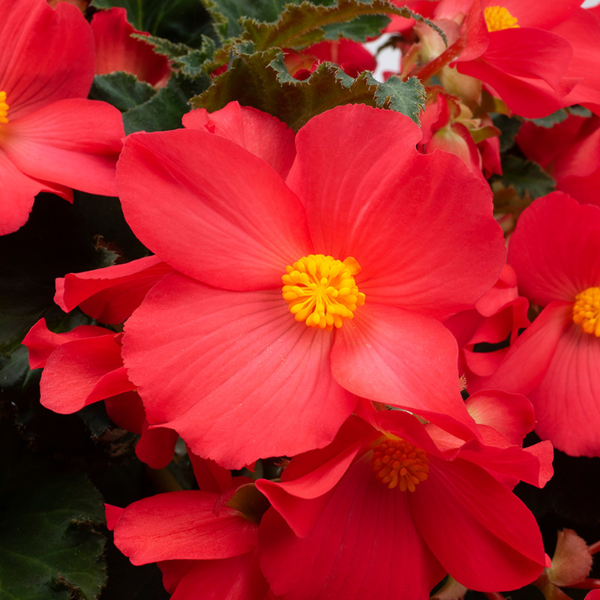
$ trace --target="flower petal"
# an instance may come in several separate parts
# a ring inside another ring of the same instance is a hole
[[[115,166],[121,147],[121,139],[124,135],[122,118],[118,110],[106,103],[83,99],[67,99],[53,103],[4,126],[1,144],[7,155],[21,171],[32,177],[53,182],[90,193],[113,196],[117,195],[115,181]]]
[[[125,217],[143,243],[169,264],[183,273],[216,287],[243,291],[254,289],[280,287],[286,266],[313,251],[301,203],[268,164],[231,141],[205,131],[186,129],[166,132],[132,134],[127,138],[119,164],[117,179]]]
[[[201,560],[226,558],[243,554],[253,549],[257,542],[257,526],[234,509],[224,507],[218,515],[214,514],[213,507],[218,498],[218,494],[196,491],[180,491],[160,494],[135,502],[125,509],[115,529],[115,545],[137,565],[166,560],[181,559]]]
[[[408,493],[389,489],[375,479],[368,454],[355,462],[331,493],[320,517],[310,534],[303,538],[296,537],[279,514],[271,508],[263,517],[259,534],[261,565],[275,595],[282,595],[287,600],[342,598],[349,600],[379,600],[383,598],[404,598],[414,600],[426,600],[431,589],[445,574],[416,529],[408,505]]]
[[[60,99],[87,97],[94,75],[94,43],[91,29],[80,10],[62,1],[53,11],[46,3],[35,0],[19,0],[19,2],[2,2],[0,9],[0,37],[4,50],[0,55],[0,91],[5,91],[10,109],[8,117],[11,122]]]
[[[447,429],[459,437],[471,438],[476,434],[476,425],[468,413],[461,397],[457,366],[457,348],[455,340],[448,330],[437,320],[404,310],[376,304],[367,304],[357,312],[355,318],[345,322],[336,333],[336,339],[331,355],[332,371],[336,380],[347,389],[357,395],[390,405],[398,406],[417,413]]]
[[[272,166],[279,175],[286,179],[295,157],[294,132],[285,124],[275,117],[251,107],[245,107],[236,102],[230,102],[223,109],[210,113],[205,109],[198,109],[184,115],[182,121],[185,128],[205,130],[232,141]]]
[[[517,273],[521,293],[534,303],[544,306],[555,299],[573,303],[577,294],[592,286],[597,286],[600,281],[600,207],[588,205],[582,206],[574,199],[561,192],[555,192],[537,200],[522,213],[510,242],[508,260]]]
[[[425,156],[417,153],[415,147],[422,133],[409,118],[396,112],[370,108],[364,105],[346,105],[326,112],[314,118],[296,135],[297,157],[287,182],[305,203],[316,251],[342,260],[352,255],[363,269],[356,279],[360,291],[366,294],[368,302],[380,302],[440,317],[471,307],[478,298],[494,284],[503,266],[505,252],[501,230],[492,217],[491,196],[488,187],[471,174],[459,158],[443,152]]]
[[[431,456],[429,477],[409,497],[410,507],[418,529],[437,558],[452,577],[468,588],[480,591],[493,591],[519,588],[535,580],[545,567],[545,556],[541,536],[535,519],[527,507],[502,484],[480,467],[464,460],[443,461]]]
[[[572,323],[565,330],[558,343],[545,376],[539,387],[529,395],[535,409],[537,421],[536,432],[543,439],[550,439],[554,446],[572,456],[600,456],[600,412],[599,408],[600,392],[600,340],[593,335],[581,331],[580,327]]]
[[[332,378],[329,360],[332,334],[295,321],[279,291],[233,292],[213,289],[181,275],[173,274],[168,276],[150,292],[140,307],[127,322],[124,340],[124,357],[132,379],[138,385],[150,423],[168,426],[178,431],[196,454],[213,459],[226,468],[239,468],[261,457],[295,454],[330,443],[357,401]]]

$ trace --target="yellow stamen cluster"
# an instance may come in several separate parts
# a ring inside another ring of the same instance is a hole
[[[283,284],[282,294],[297,321],[305,321],[307,326],[332,331],[333,327],[340,328],[345,318],[352,319],[357,306],[364,305],[365,295],[359,292],[354,277],[361,270],[356,260],[350,257],[343,261],[337,260],[330,256],[319,254],[305,256],[286,268],[287,274],[282,276]]]
[[[512,28],[519,28],[518,19],[512,16],[512,15],[505,7],[495,6],[485,8],[484,12],[484,16],[487,26],[488,31],[491,32]]]
[[[429,471],[429,460],[425,451],[420,449],[401,439],[386,438],[375,448],[372,460],[372,467],[377,478],[390,489],[397,487],[402,491],[408,490],[414,492],[417,484],[427,479]]]
[[[5,91],[0,91],[0,122],[5,124],[9,122],[7,117],[8,111],[10,107],[6,102],[7,97]]]
[[[576,300],[573,306],[573,323],[580,325],[582,331],[600,337],[600,287],[591,287],[578,294],[575,299]]]

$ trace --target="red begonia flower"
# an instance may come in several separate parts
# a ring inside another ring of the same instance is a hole
[[[151,45],[139,39],[131,37],[133,34],[150,35],[145,32],[140,32],[127,22],[127,11],[123,8],[112,8],[105,11],[99,11],[92,18],[91,26],[94,34],[96,53],[96,63],[95,70],[96,74],[106,74],[118,71],[123,71],[134,74],[138,79],[149,83],[157,88],[164,87],[169,79],[171,71],[167,57],[154,52]]]
[[[103,400],[109,417],[120,427],[142,436],[136,447],[136,455],[144,462],[153,468],[162,468],[170,462],[178,436],[171,430],[163,428],[149,429],[142,403],[127,375],[121,356],[120,334],[95,326],[80,326],[67,333],[57,334],[50,331],[42,318],[31,329],[23,341],[29,352],[29,361],[31,369],[44,368],[40,384],[41,404],[52,411],[62,414],[71,414],[90,404]]]
[[[517,114],[530,118],[545,116],[564,106],[581,103],[594,107],[600,105],[599,74],[592,66],[600,57],[600,51],[595,41],[600,33],[600,21],[579,7],[579,0],[563,0],[548,5],[536,3],[524,3],[518,0],[505,0],[499,4],[496,0],[441,0],[435,10],[434,19],[450,36],[449,42],[463,44],[456,65],[459,72],[481,80]]]
[[[546,564],[541,536],[533,515],[497,476],[497,470],[535,484],[540,482],[535,470],[548,469],[548,454],[533,456],[516,445],[488,445],[474,440],[448,445],[443,432],[438,441],[439,428],[423,426],[415,417],[402,411],[362,412],[363,420],[353,415],[344,425],[331,446],[294,457],[278,482],[258,480],[256,485],[273,504],[263,517],[259,532],[260,564],[275,594],[286,600],[337,598],[357,599],[404,598],[423,600],[446,572],[469,589],[488,591],[518,588],[536,579]],[[496,406],[507,398],[496,398]]]
[[[150,423],[175,428],[196,453],[230,467],[245,465],[262,456],[290,455],[329,443],[355,405],[354,394],[409,408],[465,437],[474,435],[473,424],[459,395],[455,341],[437,319],[471,306],[496,279],[503,262],[504,248],[500,230],[491,216],[490,192],[454,156],[443,153],[425,156],[414,150],[421,134],[417,126],[405,116],[360,105],[342,106],[312,119],[296,136],[297,157],[285,182],[267,163],[230,140],[198,129],[130,135],[119,165],[118,182],[126,219],[143,243],[179,272],[165,277],[148,295],[125,326],[124,360],[142,397]],[[299,278],[300,260],[321,270],[318,278],[329,281],[323,289],[332,311],[291,308],[293,286],[282,291],[282,276]],[[271,131],[276,145],[281,139]]]
[[[123,264],[81,273],[69,273],[63,278],[56,278],[56,292],[54,300],[66,313],[79,306],[83,312],[103,323],[110,324],[123,323],[139,305],[149,290],[162,278],[173,271],[169,266],[155,256],[151,256]]]
[[[200,597],[207,600],[264,600],[271,597],[268,585],[258,566],[257,537],[258,525],[254,520],[236,509],[226,505],[215,509],[220,499],[219,493],[200,491],[181,491],[161,494],[133,503],[124,510],[107,505],[107,524],[115,533],[115,545],[137,565],[157,562],[163,573],[163,584],[174,600],[187,600]]]
[[[581,205],[564,193],[556,192],[537,200],[521,215],[509,246],[509,262],[517,273],[521,293],[534,303],[545,308],[533,323],[517,340],[496,372],[481,383],[487,387],[525,393],[534,405],[537,422],[536,431],[541,438],[551,440],[555,447],[571,455],[600,456],[600,413],[599,409],[600,389],[600,278],[600,207]]]
[[[479,378],[491,375],[500,365],[508,352],[508,347],[488,352],[474,351],[477,343],[498,344],[510,337],[510,344],[517,340],[519,330],[530,325],[527,315],[529,304],[526,298],[518,295],[516,275],[513,268],[507,264],[503,269],[499,279],[491,290],[487,292],[477,302],[474,309],[458,313],[443,322],[457,339],[459,350],[459,372],[465,375],[468,389],[472,392],[482,388],[476,384]]]
[[[36,194],[41,191],[50,191],[68,200],[72,198],[70,187],[97,194],[116,195],[115,180],[115,166],[124,133],[121,116],[118,110],[107,104],[86,99],[94,76],[94,53],[92,32],[80,11],[68,3],[59,3],[54,11],[44,0],[1,0],[0,5],[0,42],[5,50],[0,57],[0,167],[3,183],[0,192],[0,235],[15,231],[26,222]]]
[[[600,165],[597,158],[600,153],[600,117],[594,115],[590,118],[586,118],[570,115],[566,120],[550,128],[537,127],[533,122],[527,122],[522,125],[516,138],[517,143],[527,157],[535,161],[548,171],[556,181],[558,190],[569,194],[581,203],[600,206],[600,196],[597,191],[600,185]]]

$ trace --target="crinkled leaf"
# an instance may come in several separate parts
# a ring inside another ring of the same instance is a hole
[[[92,0],[91,6],[100,9],[108,9],[114,7],[126,8],[128,20],[136,29],[173,40],[177,42],[184,42],[193,46],[200,45],[202,34],[208,34],[211,29],[209,13],[205,10],[199,0]]]
[[[179,72],[192,79],[200,76],[203,72],[202,68],[206,61],[212,58],[216,49],[215,42],[210,38],[206,36],[202,36],[202,43],[200,49],[194,49],[182,43],[174,43],[166,39],[154,36],[147,36],[133,35],[154,46],[155,52],[167,56],[170,60],[173,67],[179,69]]]
[[[192,81],[180,75],[173,75],[166,86],[160,89],[154,97],[147,102],[124,113],[123,117],[125,130],[127,134],[143,130],[149,132],[177,129],[182,127],[181,119],[190,109],[189,98],[205,90],[210,84],[210,78],[204,74]]]
[[[511,118],[502,114],[495,114],[492,118],[494,125],[501,131],[500,140],[500,152],[502,153],[513,147],[515,143],[515,138],[522,124],[522,120],[515,118]]]
[[[284,64],[282,53],[275,48],[264,52],[246,53],[253,49],[247,45],[233,50],[228,70],[216,78],[212,86],[206,92],[191,100],[193,108],[206,108],[211,112],[222,108],[229,102],[235,100],[246,106],[252,106],[277,117],[296,131],[312,117],[336,106],[351,103],[363,103],[374,107],[389,108],[403,112],[407,110],[412,119],[417,120],[418,108],[422,103],[423,91],[419,83],[415,81],[404,82],[394,80],[386,87],[374,80],[370,74],[364,73],[354,79],[330,63],[322,63],[308,79],[300,81],[290,76]]]
[[[104,522],[102,497],[84,474],[72,472],[65,472],[48,461],[39,461],[23,447],[14,431],[5,422],[0,435],[1,464],[0,493],[0,600],[91,600],[97,598],[106,581],[106,574],[102,557],[105,540],[103,536],[94,530],[93,525]]]
[[[385,83],[379,83],[370,76],[368,76],[368,80],[374,84],[378,84],[375,94],[378,106],[388,108],[409,116],[415,123],[420,124],[419,117],[420,112],[425,108],[426,93],[422,85],[418,79],[413,77],[404,82],[398,76],[391,76]]]
[[[555,180],[549,175],[535,162],[511,155],[507,155],[502,158],[502,166],[503,174],[501,179],[504,186],[512,186],[521,197],[527,194],[533,199],[546,195],[554,191],[556,184]]]
[[[335,23],[322,27],[325,32],[324,39],[329,40],[336,40],[342,38],[350,39],[359,42],[364,42],[369,38],[379,36],[384,28],[388,25],[390,21],[389,17],[382,15],[364,15],[349,22],[339,23]]]
[[[122,112],[124,112],[148,101],[156,94],[156,90],[148,83],[140,81],[132,74],[124,72],[115,72],[110,74],[100,75],[96,75],[89,95],[89,99],[104,101],[114,106]]]
[[[559,109],[559,110],[545,117],[533,119],[525,119],[532,121],[535,125],[546,128],[551,128],[555,125],[563,121],[568,118],[568,114],[567,110],[563,109]]]

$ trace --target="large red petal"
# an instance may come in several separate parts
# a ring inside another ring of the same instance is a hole
[[[376,304],[367,304],[359,310],[352,321],[346,321],[336,333],[336,338],[331,357],[331,367],[335,378],[344,387],[357,395],[390,405],[398,406],[413,411],[442,426],[461,437],[473,437],[476,427],[461,398],[457,367],[457,349],[456,342],[448,330],[435,319],[400,309]]]
[[[268,164],[231,141],[205,131],[187,129],[167,132],[133,134],[127,138],[119,164],[117,178],[125,217],[143,243],[169,264],[183,273],[217,287],[243,291],[253,289],[280,287],[287,266],[312,251],[303,208],[297,198]]]
[[[342,260],[352,255],[363,269],[356,279],[360,290],[366,294],[368,302],[381,302],[437,316],[443,316],[468,308],[495,283],[504,261],[505,252],[501,232],[491,213],[491,196],[487,187],[470,173],[459,158],[443,152],[425,156],[417,153],[415,147],[420,138],[420,131],[410,119],[396,112],[370,108],[364,105],[346,105],[312,118],[296,135],[297,157],[287,182],[305,203],[316,251]]]
[[[189,600],[193,598],[202,598],[202,600],[265,600],[269,587],[259,567],[258,560],[258,550],[228,559],[202,561],[196,564],[181,580],[170,600]]]
[[[191,559],[195,560],[228,558],[249,552],[257,545],[257,525],[232,508],[224,507],[217,516],[213,513],[213,508],[218,498],[218,494],[196,491],[180,491],[160,494],[133,503],[125,509],[115,529],[115,545],[136,565],[175,559]]]
[[[410,507],[419,531],[437,558],[452,577],[468,588],[481,591],[493,591],[519,588],[535,580],[545,567],[545,556],[541,536],[535,519],[527,507],[502,484],[480,467],[464,460],[444,461],[431,457],[429,477],[409,497]]]
[[[94,77],[94,43],[91,29],[80,11],[73,6],[61,1],[54,11],[44,2],[37,0],[19,0],[19,2],[3,1],[0,6],[0,39],[4,50],[0,55],[0,90],[7,93],[7,103],[10,107],[8,117],[11,122],[58,100],[68,98],[86,98]]]
[[[537,421],[536,431],[541,438],[551,440],[555,447],[573,456],[600,456],[600,368],[600,340],[593,335],[581,331],[580,327],[572,323],[565,330],[559,341],[543,381],[529,396],[534,405]]]
[[[57,280],[57,290],[54,300],[66,313],[78,306],[87,314],[103,323],[121,323],[137,308],[147,293],[160,279],[173,270],[156,256],[150,256],[127,263],[81,273],[70,273]]]
[[[67,99],[55,102],[3,127],[2,148],[18,168],[28,175],[91,193],[113,196],[117,195],[115,181],[115,167],[124,134],[121,114],[117,109],[105,103],[82,99]]]
[[[295,600],[341,598],[352,600],[379,600],[383,598],[404,598],[414,600],[425,600],[434,584],[445,574],[419,534],[410,513],[407,495],[397,489],[391,490],[375,479],[368,454],[355,462],[331,493],[320,517],[310,534],[303,538],[298,538],[286,526],[282,518],[272,509],[266,513],[261,524],[259,538],[261,565],[275,595],[280,595],[286,600]]]
[[[185,128],[205,130],[234,142],[271,165],[284,180],[289,172],[295,157],[294,132],[285,124],[275,117],[251,107],[245,107],[236,102],[230,102],[223,109],[210,113],[205,109],[194,110],[183,116],[182,122]]]
[[[567,19],[578,9],[581,4],[581,0],[555,0],[550,4],[546,3],[542,4],[534,2],[523,2],[520,0],[502,0],[501,6],[507,9],[511,15],[518,19],[518,24],[520,28],[530,28],[549,29]],[[498,6],[498,0],[482,0],[482,7],[494,6]]]
[[[148,419],[153,424],[164,424],[178,431],[195,453],[229,468],[239,468],[261,457],[296,454],[329,443],[354,407],[356,399],[332,379],[329,361],[332,334],[295,321],[279,291],[231,292],[213,289],[178,274],[168,276],[154,288],[127,323],[124,344],[125,361],[144,401]]]
[[[544,306],[554,300],[574,302],[577,294],[592,286],[600,284],[600,207],[588,205],[582,206],[574,199],[561,192],[556,192],[536,200],[521,216],[510,242],[508,260],[517,273],[521,293],[534,303]]]

